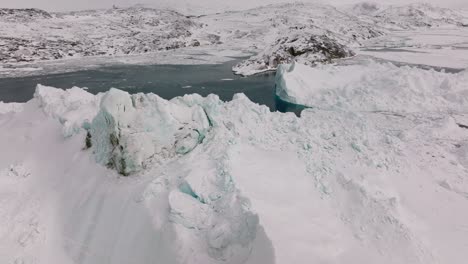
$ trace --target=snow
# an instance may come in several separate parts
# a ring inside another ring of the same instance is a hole
[[[405,100],[406,107],[396,112],[368,110],[360,94],[353,94],[362,107],[346,106],[334,110],[317,108],[304,110],[300,118],[291,113],[274,113],[249,101],[244,95],[236,95],[231,102],[222,102],[215,96],[188,95],[167,101],[151,94],[131,95],[115,89],[95,96],[77,88],[66,91],[38,85],[34,99],[24,104],[21,111],[0,114],[0,182],[1,237],[2,247],[1,262],[48,263],[153,263],[155,259],[169,263],[308,263],[312,260],[327,263],[465,263],[465,252],[468,184],[466,180],[468,130],[462,127],[466,119],[466,96],[443,97],[451,103],[439,101],[443,95],[420,90],[421,100],[412,104]],[[424,87],[428,90],[445,78],[447,91],[463,91],[466,74],[439,73],[370,62],[367,66],[347,66],[348,76],[334,66],[307,70],[330,74],[337,73],[348,83],[373,81],[371,73],[384,70],[396,77],[407,72],[408,83],[414,78],[436,84],[419,83],[411,89]],[[205,129],[204,139],[188,152],[177,150],[177,139],[190,139],[194,128]],[[106,167],[108,158],[125,159],[129,169]],[[112,133],[120,133],[117,147],[112,148]],[[85,145],[87,133],[91,134],[92,144],[88,150]],[[73,133],[62,133],[72,123]],[[297,63],[291,74],[302,68]],[[354,77],[356,71],[362,71],[361,76]]]
[[[393,32],[385,36],[366,41],[361,49],[356,52],[358,54],[391,61],[412,64],[416,64],[457,69],[464,69],[468,67],[468,54],[464,48],[468,40],[468,30],[461,28],[455,29],[447,29],[413,30]]]
[[[464,26],[466,21],[463,13],[450,9],[437,7],[427,3],[417,3],[401,6],[391,6],[373,15],[375,19],[376,23],[384,27],[395,29],[408,29],[422,27],[438,27],[450,25],[457,26]]]

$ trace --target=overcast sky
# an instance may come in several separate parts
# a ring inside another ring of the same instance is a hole
[[[197,0],[193,1],[187,0],[0,0],[0,7],[17,8],[33,7],[40,8],[50,11],[59,11],[100,8],[106,8],[110,7],[114,4],[118,6],[127,6],[140,3],[154,5],[173,6],[177,8],[191,7],[192,8],[206,7],[207,10],[212,9],[221,9],[226,6],[232,8],[238,8],[244,6],[251,7],[268,3],[283,2],[293,2],[295,1],[279,0],[231,0],[227,1],[221,0]],[[429,2],[440,6],[453,7],[468,7],[468,0],[427,0],[424,2]],[[423,2],[420,0],[392,0],[378,1],[375,2],[390,4],[394,4],[412,2]],[[362,0],[322,0],[336,5],[353,3],[354,2],[362,2]],[[318,0],[303,0],[303,2],[314,1]]]

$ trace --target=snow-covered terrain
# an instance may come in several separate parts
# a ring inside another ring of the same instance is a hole
[[[411,29],[417,27],[438,27],[450,25],[460,26],[464,27],[468,26],[468,19],[461,13],[451,9],[436,7],[425,3],[420,4],[412,4],[404,6],[392,6],[372,15],[376,23],[385,27],[389,27],[399,29]]]
[[[278,64],[285,62],[289,62],[294,58],[310,64],[329,61],[336,58],[350,57],[353,53],[348,46],[358,46],[360,41],[382,35],[383,32],[360,20],[354,16],[343,13],[332,6],[317,4],[292,3],[294,4],[273,5],[242,11],[225,13],[214,16],[208,16],[200,19],[209,26],[204,30],[217,32],[221,37],[221,42],[237,46],[242,45],[247,49],[258,53],[232,69],[238,74],[249,75],[270,70],[275,70]],[[217,24],[216,21],[223,21]]]
[[[400,6],[391,6],[362,3],[343,9],[320,3],[290,3],[288,4],[276,4],[239,11],[233,11],[201,16],[187,16],[165,9],[154,9],[137,6],[130,8],[59,13],[50,13],[34,9],[19,10],[0,9],[0,75],[10,74],[16,70],[20,74],[29,75],[32,70],[41,70],[43,61],[60,59],[62,71],[68,67],[75,67],[82,57],[98,57],[142,55],[143,59],[135,59],[129,58],[128,62],[139,63],[167,63],[156,56],[151,54],[174,50],[174,60],[189,47],[204,53],[208,50],[235,50],[244,54],[249,53],[254,55],[232,69],[238,74],[247,75],[275,69],[279,63],[289,63],[293,60],[311,65],[330,62],[337,58],[349,57],[355,54],[358,47],[366,46],[365,40],[386,35],[392,36],[394,31],[439,28],[460,28],[467,25],[468,19],[466,13],[424,4],[415,4]]]

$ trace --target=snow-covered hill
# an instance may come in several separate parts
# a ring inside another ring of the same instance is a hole
[[[137,54],[197,45],[197,42],[191,42],[191,30],[201,27],[201,25],[176,12],[143,8],[124,9],[96,10],[65,13],[56,13],[39,17],[34,13],[48,14],[44,12],[25,10],[21,11],[13,10],[13,15],[0,16],[0,61],[4,63],[11,63],[27,61],[48,60],[89,56],[102,56],[132,54]]]
[[[399,67],[389,63],[378,63],[372,60],[353,65],[323,65],[313,68],[298,63],[289,65],[281,65],[277,75],[277,94],[282,100],[301,105],[323,109],[335,109],[344,108],[355,111],[380,111],[404,113],[427,112],[447,112],[454,113],[458,112],[465,113],[468,109],[468,89],[466,85],[468,81],[468,70],[457,73],[449,73],[406,66]]]
[[[12,9],[0,8],[0,18],[1,20],[5,20],[13,22],[25,22],[42,18],[51,18],[52,16],[48,13],[45,11],[38,9],[30,8],[32,9]]]

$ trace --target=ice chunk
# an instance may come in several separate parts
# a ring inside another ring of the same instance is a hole
[[[64,136],[68,137],[78,132],[84,125],[89,124],[96,114],[98,110],[100,95],[96,96],[88,92],[81,88],[75,87],[65,90],[63,90],[38,84],[34,96],[45,113],[59,120],[63,125],[63,129],[62,129]]]
[[[216,160],[219,156],[215,154],[215,160],[207,159],[202,159],[195,165],[190,166],[190,170],[176,190],[174,190],[169,194],[170,220],[176,224],[181,225],[188,229],[177,230],[176,235],[182,237],[191,237],[193,244],[205,244],[209,259],[229,261],[226,263],[241,263],[248,258],[254,242],[259,224],[258,216],[250,209],[250,200],[240,195],[232,179],[225,159]],[[217,153],[218,149],[214,148],[212,152]],[[193,245],[188,246],[193,249]]]

